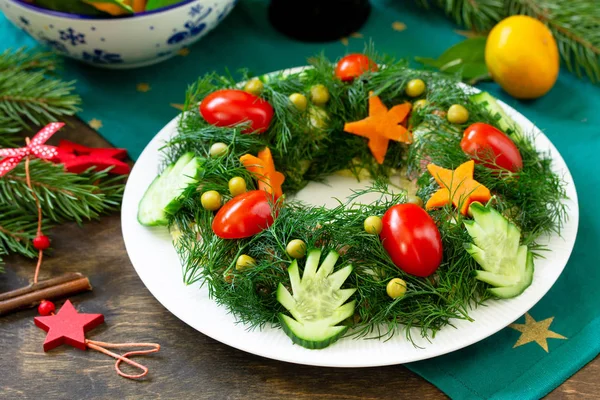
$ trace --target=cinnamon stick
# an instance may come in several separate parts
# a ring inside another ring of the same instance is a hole
[[[0,294],[0,315],[2,315],[18,309],[34,307],[38,305],[42,300],[50,300],[65,297],[85,291],[93,290],[88,278],[79,273],[69,273],[58,277],[50,279],[5,293]]]

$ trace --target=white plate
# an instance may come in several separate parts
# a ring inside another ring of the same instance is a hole
[[[387,341],[344,338],[324,350],[308,350],[293,344],[283,331],[271,328],[249,331],[246,326],[237,323],[232,315],[209,298],[207,288],[197,285],[186,286],[182,279],[182,268],[166,228],[149,228],[141,226],[136,219],[138,204],[147,187],[156,176],[161,157],[159,149],[165,141],[176,134],[177,120],[171,120],[147,146],[134,166],[125,190],[122,209],[122,229],[126,248],[132,263],[143,282],[156,299],[177,317],[199,331],[225,344],[250,353],[278,360],[309,365],[335,367],[367,367],[406,363],[438,356],[457,350],[487,338],[516,320],[536,304],[548,291],[560,275],[568,260],[575,242],[579,216],[576,190],[570,173],[563,159],[548,138],[528,120],[514,109],[500,102],[508,114],[527,132],[537,132],[535,146],[540,150],[549,151],[553,160],[553,169],[565,179],[568,198],[569,218],[562,231],[562,237],[555,235],[541,240],[550,250],[545,259],[536,259],[533,283],[523,294],[513,299],[487,302],[485,306],[469,312],[474,321],[453,320],[455,327],[445,326],[430,343],[421,337],[419,331],[415,329],[412,335],[419,347],[415,347],[400,334]],[[335,176],[330,182],[331,187],[313,182],[297,195],[302,200],[319,204],[334,204],[333,197],[343,198],[350,193],[349,187],[361,187],[352,179]]]

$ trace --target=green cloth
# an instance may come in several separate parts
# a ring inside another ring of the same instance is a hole
[[[564,336],[566,340],[548,339],[549,353],[534,342],[513,348],[521,334],[509,327],[481,342],[445,356],[408,365],[412,369],[455,399],[534,399],[547,394],[593,358],[600,352],[600,339],[597,332],[600,328],[600,258],[596,252],[600,239],[600,220],[596,198],[600,184],[600,164],[595,164],[600,147],[600,88],[563,70],[556,85],[549,94],[539,100],[524,102],[514,100],[490,83],[480,85],[518,110],[544,130],[566,160],[576,183],[580,202],[580,229],[573,255],[563,274],[551,290],[529,313],[537,321],[555,317],[549,329]],[[189,49],[190,53],[155,66],[129,71],[100,70],[72,62],[67,63],[65,75],[78,81],[77,88],[84,101],[84,110],[80,115],[86,122],[95,119],[103,122],[99,132],[116,146],[126,148],[135,159],[150,139],[179,111],[169,103],[183,103],[186,86],[207,71],[234,71],[244,67],[257,74],[305,64],[305,58],[322,51],[331,58],[362,50],[366,41],[372,39],[378,51],[408,58],[418,55],[436,57],[445,49],[463,38],[453,31],[456,27],[443,16],[416,8],[411,1],[377,1],[367,23],[360,32],[364,38],[349,37],[348,43],[306,44],[293,41],[275,32],[266,19],[267,0],[242,0],[227,19],[211,33]],[[0,16],[0,36],[4,47],[30,46],[33,42]],[[150,84],[150,91],[142,92],[135,90],[138,83]],[[395,20],[407,26],[403,31],[391,28]]]

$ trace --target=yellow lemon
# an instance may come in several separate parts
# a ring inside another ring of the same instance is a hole
[[[550,30],[540,21],[531,17],[516,14],[501,21],[493,28],[488,37],[485,50],[485,61],[492,78],[507,92],[515,98],[530,99],[539,97],[547,93],[553,86],[557,80],[559,69],[559,54],[557,45]]]

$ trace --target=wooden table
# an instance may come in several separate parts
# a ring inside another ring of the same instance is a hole
[[[71,299],[81,312],[104,313],[107,322],[87,334],[92,339],[111,342],[144,341],[161,343],[160,353],[137,358],[150,368],[150,374],[142,381],[130,381],[115,375],[113,359],[93,351],[82,351],[64,346],[45,354],[42,349],[45,333],[32,323],[37,310],[27,310],[0,317],[0,399],[84,399],[99,398],[122,399],[244,398],[263,399],[395,399],[410,398],[433,399],[446,397],[438,389],[401,365],[366,369],[340,369],[303,366],[270,360],[236,350],[199,333],[176,318],[154,299],[137,276],[127,256],[122,238],[119,215],[110,215],[100,221],[87,223],[82,227],[72,224],[61,226],[51,232],[54,254],[44,260],[41,279],[72,271],[80,271],[90,277],[94,291],[75,296]],[[600,398],[600,358],[596,358],[547,397],[552,398]],[[35,263],[15,256],[6,258],[6,273],[0,276],[0,292],[27,285],[32,278]],[[107,142],[83,123],[74,119],[72,127],[56,135],[90,146],[107,147]]]

